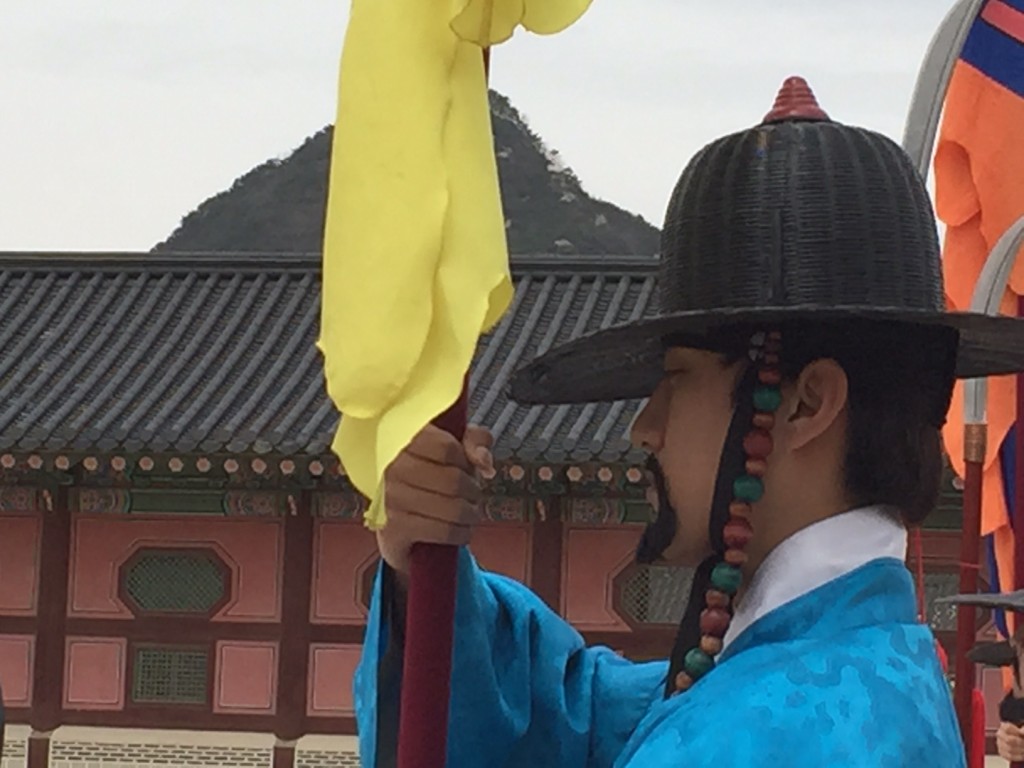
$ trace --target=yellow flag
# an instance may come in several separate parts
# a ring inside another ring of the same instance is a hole
[[[456,401],[480,336],[494,326],[509,305],[512,292],[481,48],[509,39],[518,25],[539,33],[555,33],[583,15],[591,0],[353,0],[342,58],[337,121],[334,132],[325,231],[320,349],[324,356],[327,392],[343,416],[333,446],[354,485],[372,500],[366,523],[373,529],[385,525],[380,487],[385,469],[424,426]]]

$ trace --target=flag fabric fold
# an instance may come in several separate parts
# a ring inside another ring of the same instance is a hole
[[[487,87],[481,48],[508,39],[518,24],[540,33],[559,32],[587,10],[590,0],[353,0],[342,57],[337,119],[334,131],[325,227],[321,327],[318,346],[324,356],[327,392],[342,416],[333,446],[354,486],[372,499],[366,523],[376,529],[386,523],[380,489],[384,471],[417,432],[456,401],[480,336],[498,323],[513,295],[491,129]]]
[[[988,255],[1000,237],[1024,212],[1024,55],[1024,0],[988,0],[973,24],[951,78],[935,159],[937,213],[946,226],[943,264],[948,304],[955,310],[968,310],[977,281]],[[1016,419],[1016,377],[991,377],[988,388],[987,419],[989,436],[983,474],[982,535],[991,537],[987,543],[997,582],[1005,589],[1014,588],[1014,541],[1010,513],[1012,499],[1006,487],[1014,469],[1007,456],[1006,440]],[[963,477],[963,430],[964,386],[958,382],[944,435],[947,451],[956,472]],[[1024,261],[1017,259],[1000,309],[1004,314],[1018,315],[1018,296],[1024,294]]]

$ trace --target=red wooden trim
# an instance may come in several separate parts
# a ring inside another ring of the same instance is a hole
[[[309,615],[312,593],[314,549],[314,520],[310,513],[311,495],[307,490],[300,495],[298,513],[285,519],[284,544],[282,627],[278,672],[277,714],[274,731],[281,740],[293,740],[302,736],[307,704],[307,694],[309,682],[309,648],[312,635]]]
[[[364,641],[366,625],[310,625],[309,630],[309,643],[324,643],[354,645],[361,645]]]
[[[63,724],[102,727],[130,727],[159,729],[176,728],[193,728],[199,730],[232,731],[272,731],[276,718],[272,715],[237,715],[213,714],[206,708],[159,705],[146,705],[118,712],[84,711],[73,710],[64,712]],[[302,735],[316,734],[323,735],[357,735],[355,717],[303,717]],[[30,716],[29,708],[9,708],[6,712],[8,724],[28,724]]]
[[[658,659],[668,658],[676,633],[676,629],[657,627],[630,632],[583,632],[583,637],[588,646],[605,646],[621,652],[629,658]]]
[[[553,610],[560,613],[562,609],[562,564],[565,527],[561,516],[563,500],[560,496],[544,502],[548,513],[546,519],[533,521],[532,529],[531,566],[530,571],[531,589]]]
[[[49,732],[61,725],[64,668],[66,609],[68,598],[69,568],[72,537],[72,519],[67,506],[68,493],[66,487],[62,486],[57,489],[53,510],[43,514],[39,563],[38,622],[34,664],[34,697],[31,720],[32,727],[38,731]]]
[[[922,545],[924,562],[927,568],[938,563],[953,565],[959,565],[960,549],[960,531],[943,531],[922,529]]]
[[[309,717],[305,719],[304,734],[336,735],[355,736],[357,732],[356,721],[354,717]]]
[[[5,707],[5,721],[6,725],[19,724],[26,725],[30,723],[31,709],[28,707]]]
[[[38,624],[36,617],[10,617],[0,615],[0,623],[4,634],[25,635],[36,635]]]
[[[117,712],[71,710],[64,713],[63,720],[66,724],[106,727],[128,726],[132,723],[142,722],[141,727],[150,727],[144,723],[153,723],[152,727],[160,729],[186,727],[190,724],[213,730],[242,730],[261,727],[267,730],[272,730],[274,715],[227,715],[211,713],[208,708],[162,705],[138,705],[133,709]],[[357,735],[355,717],[313,717],[305,716],[303,720],[303,735],[313,734],[334,735]],[[7,725],[28,725],[32,711],[26,707],[8,707],[5,712]]]
[[[986,735],[985,746],[986,755],[994,756],[998,754],[996,735]]]
[[[275,745],[273,755],[273,768],[293,768],[295,761],[295,747],[291,746]]]
[[[170,644],[192,644],[223,640],[282,641],[292,630],[291,625],[265,622],[210,622],[204,619],[175,619],[143,617],[136,619],[89,619],[71,618],[66,621],[66,634],[75,636],[124,638],[138,642],[156,642]],[[310,643],[362,644],[366,625],[310,625]],[[4,618],[4,631],[15,634],[29,634],[35,631],[35,620]]]
[[[210,622],[206,619],[158,618],[149,616],[136,619],[67,619],[68,635],[96,637],[124,637],[137,642],[155,642],[165,644],[191,644],[204,643],[213,640],[252,640],[271,641],[279,639],[283,629],[277,623],[235,622]]]
[[[240,715],[211,713],[208,707],[198,707],[163,705],[146,705],[118,712],[105,712],[69,710],[63,714],[63,724],[69,725],[126,728],[164,729],[173,728],[201,730],[268,732],[273,730],[275,719],[274,715]]]
[[[47,736],[39,736],[33,733],[29,738],[27,754],[27,768],[48,768],[50,738]]]

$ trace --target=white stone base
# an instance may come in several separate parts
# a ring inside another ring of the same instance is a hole
[[[27,756],[28,740],[31,730],[28,726],[7,724],[4,729],[3,757],[0,761],[0,768],[27,768]]]
[[[122,729],[65,726],[58,729],[51,735],[49,761],[50,768],[272,768],[275,738],[272,734],[206,731]],[[315,736],[305,736],[295,743],[295,768],[360,768],[357,738],[352,736]],[[1,768],[27,768],[27,749],[31,730],[27,726],[9,725],[6,730]]]
[[[296,745],[295,768],[360,768],[358,752],[358,739],[353,736],[332,736],[312,735],[301,738]]]
[[[270,734],[225,732],[63,727],[53,733],[50,744],[49,767],[54,768],[174,768],[272,768],[275,738]]]

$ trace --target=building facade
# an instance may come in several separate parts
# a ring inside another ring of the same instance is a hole
[[[338,417],[323,391],[321,361],[314,348],[319,310],[318,258],[301,256],[0,255],[0,679],[9,721],[2,768],[83,768],[95,765],[356,766],[351,678],[358,660],[377,555],[373,535],[360,524],[363,502],[328,451]],[[514,262],[517,292],[513,309],[477,353],[472,372],[471,422],[488,426],[496,436],[497,475],[487,486],[486,517],[471,546],[483,566],[527,583],[587,638],[640,660],[666,654],[688,594],[689,572],[632,562],[642,526],[649,518],[640,456],[629,446],[628,429],[640,403],[545,407],[519,407],[504,394],[508,378],[518,365],[555,343],[654,312],[655,261],[648,259],[574,259],[537,257]],[[956,591],[957,503],[952,486],[922,547],[930,620],[948,644],[955,621],[932,598]]]

